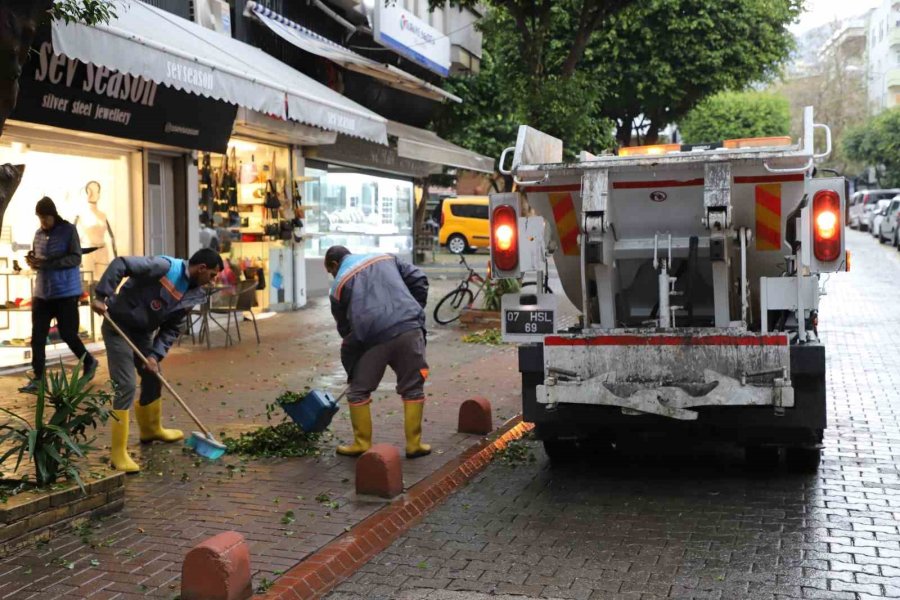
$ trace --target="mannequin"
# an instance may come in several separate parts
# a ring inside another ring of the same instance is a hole
[[[114,234],[107,216],[99,209],[99,200],[102,186],[96,181],[89,181],[85,187],[88,205],[85,211],[75,219],[74,223],[81,233],[84,246],[97,248],[97,250],[83,257],[85,271],[91,271],[95,279],[100,277],[112,259],[117,258],[117,252]],[[109,244],[106,238],[107,234],[109,238]]]

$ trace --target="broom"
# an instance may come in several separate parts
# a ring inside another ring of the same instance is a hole
[[[186,440],[185,445],[192,449],[199,455],[212,460],[220,458],[226,451],[225,445],[217,441],[209,430],[202,424],[198,418],[160,372],[154,373],[166,388],[203,432],[192,432],[191,437]],[[149,365],[149,361],[125,333],[111,318],[107,312],[105,318],[112,328],[124,339],[135,354],[145,365]]]

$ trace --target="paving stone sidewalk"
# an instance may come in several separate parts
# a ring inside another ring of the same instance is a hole
[[[345,407],[333,422],[334,437],[326,440],[319,458],[244,460],[230,455],[213,464],[183,453],[179,445],[139,446],[133,420],[130,450],[145,468],[140,475],[128,477],[123,513],[0,561],[0,599],[55,598],[127,599],[147,596],[172,599],[178,595],[181,562],[188,549],[200,541],[227,529],[243,533],[250,543],[255,586],[260,587],[382,506],[356,500],[353,493],[354,459],[335,456],[333,447],[351,435]],[[265,406],[285,389],[302,389],[307,384],[339,390],[345,377],[337,357],[339,344],[326,298],[314,300],[303,310],[259,322],[262,344],[256,345],[249,322],[244,324],[244,342],[224,349],[222,335],[215,333],[212,351],[185,341],[164,363],[165,373],[212,431],[233,435],[266,424]],[[423,435],[436,449],[431,456],[403,463],[407,487],[427,476],[478,440],[455,432],[458,404],[471,395],[486,395],[493,401],[496,425],[518,412],[518,377],[515,350],[462,343],[460,330],[431,325],[427,351],[431,369]],[[402,406],[394,391],[393,375],[389,372],[373,403],[375,441],[403,445]],[[22,378],[0,377],[0,406],[28,412],[30,399],[16,392]],[[457,281],[454,268],[441,267],[432,278],[432,304]],[[173,401],[165,400],[166,424],[190,431],[195,428]],[[98,444],[107,445],[108,431],[99,432]],[[104,358],[98,381],[107,379]]]
[[[329,600],[396,599],[487,600],[486,594],[590,600],[709,599],[734,600],[776,600],[799,599],[866,600],[900,597],[900,319],[896,299],[900,294],[900,253],[873,240],[867,233],[848,232],[854,271],[830,276],[820,312],[820,328],[827,345],[829,420],[823,462],[817,475],[752,475],[744,469],[741,454],[723,446],[627,447],[612,466],[588,461],[566,468],[551,468],[538,443],[525,444],[536,460],[511,467],[498,461],[330,594]]]

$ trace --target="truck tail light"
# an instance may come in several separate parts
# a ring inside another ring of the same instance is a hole
[[[439,227],[443,227],[445,220],[445,218],[443,210],[442,210],[440,214],[439,221]]]
[[[813,198],[814,239],[813,249],[816,259],[823,262],[833,262],[840,257],[842,242],[842,226],[840,218],[840,196],[834,190],[819,190]]]
[[[498,269],[504,271],[514,271],[518,265],[518,219],[515,209],[508,205],[501,205],[494,209],[491,221],[492,226],[491,235],[491,243],[493,260]]]

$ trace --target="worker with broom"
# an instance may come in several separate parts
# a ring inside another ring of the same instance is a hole
[[[101,329],[106,348],[110,376],[114,384],[111,460],[115,469],[135,473],[141,469],[128,454],[129,413],[136,391],[136,374],[140,374],[140,397],[135,413],[143,444],[154,441],[175,442],[184,438],[181,430],[162,428],[161,395],[161,381],[157,376],[159,365],[179,336],[186,316],[192,307],[204,301],[206,294],[202,288],[210,283],[223,268],[223,261],[216,251],[206,248],[197,251],[188,261],[165,256],[145,257],[118,257],[111,262],[97,285],[92,308],[97,313],[111,318],[147,359],[146,365],[136,354],[123,337],[108,321],[104,321]],[[128,280],[118,289],[126,276]]]
[[[391,367],[397,378],[396,390],[403,400],[407,459],[428,455],[432,447],[421,442],[425,381],[428,375],[428,365],[425,359],[425,307],[428,291],[428,279],[421,270],[388,254],[353,255],[345,246],[333,246],[326,251],[325,268],[335,278],[330,292],[331,310],[342,338],[341,359],[349,378],[348,398],[354,442],[347,446],[338,446],[337,453],[355,457],[370,449],[372,440],[371,394],[379,385],[387,366]]]

